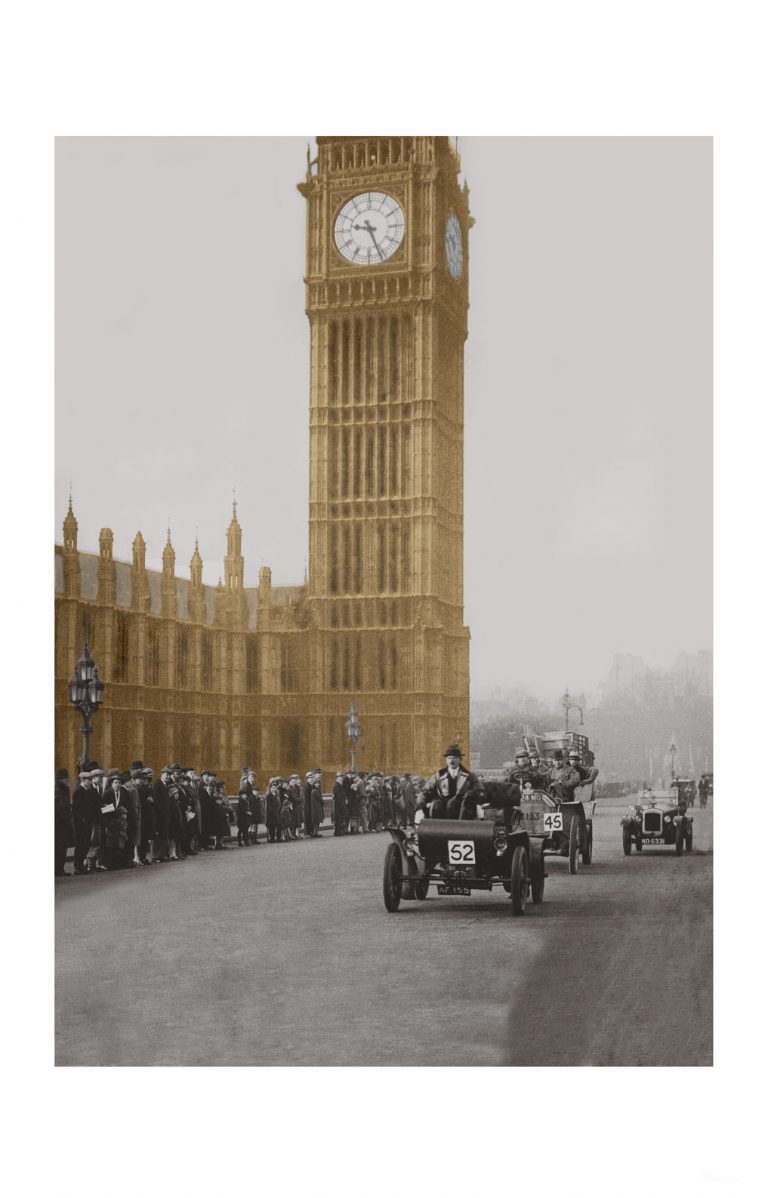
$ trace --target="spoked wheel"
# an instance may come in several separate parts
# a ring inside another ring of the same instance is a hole
[[[388,846],[385,856],[383,879],[383,894],[385,906],[388,912],[393,913],[397,911],[400,904],[402,893],[402,854],[399,846],[393,842]]]
[[[545,876],[544,855],[542,850],[539,853],[532,856],[531,863],[531,899],[534,904],[539,904],[543,902],[545,885]]]
[[[591,822],[585,827],[584,842],[581,848],[581,860],[584,865],[590,865],[592,858],[592,841],[593,835]]]
[[[629,827],[625,826],[622,830],[623,851],[625,855],[631,855],[632,845],[632,835]]]
[[[529,863],[527,851],[523,845],[518,845],[514,850],[511,867],[511,898],[513,915],[524,915],[526,908],[528,895],[529,877]]]
[[[578,871],[578,863],[582,837],[580,820],[575,815],[571,821],[569,835],[569,872],[575,875]]]

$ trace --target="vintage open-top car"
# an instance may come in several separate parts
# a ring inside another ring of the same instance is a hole
[[[578,870],[579,860],[586,865],[591,864],[592,856],[594,800],[589,799],[566,802],[533,788],[530,784],[524,784],[521,791],[520,808],[524,825],[532,838],[542,838],[542,853],[568,858],[570,873],[575,874]]]
[[[426,900],[430,884],[436,885],[438,895],[470,895],[474,891],[490,891],[500,885],[509,896],[513,915],[524,915],[529,897],[534,904],[543,902],[545,879],[542,840],[530,837],[516,809],[502,810],[482,805],[476,819],[420,819],[414,828],[388,827],[392,840],[386,851],[383,878],[384,907],[390,912],[396,912],[402,900]]]
[[[676,855],[681,856],[684,850],[693,851],[693,819],[685,800],[676,796],[658,796],[646,789],[642,794],[638,803],[630,806],[628,813],[621,821],[624,854],[630,856],[633,844],[638,852],[645,846],[675,846]]]

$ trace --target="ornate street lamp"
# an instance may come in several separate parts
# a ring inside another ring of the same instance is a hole
[[[347,734],[351,743],[351,772],[356,773],[356,748],[357,742],[361,735],[361,728],[356,707],[355,702],[351,703],[347,723]]]
[[[676,761],[677,747],[673,737],[669,743],[668,750],[671,766],[672,781],[676,778]]]
[[[92,731],[90,720],[101,705],[103,700],[104,682],[98,677],[98,671],[85,643],[81,656],[77,662],[68,687],[69,700],[82,716],[83,754],[80,766],[84,770],[89,759],[89,742]]]
[[[581,706],[574,702],[567,688],[562,700],[562,704],[565,710],[565,731],[569,732],[569,712],[571,708],[576,708],[580,714],[580,726],[584,726],[583,714],[583,710]]]

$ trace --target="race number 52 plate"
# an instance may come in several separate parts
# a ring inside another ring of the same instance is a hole
[[[543,816],[543,827],[547,833],[563,830],[563,817],[562,812],[549,812]]]
[[[461,840],[448,840],[448,856],[451,864],[458,864],[475,863],[475,846],[473,841]]]

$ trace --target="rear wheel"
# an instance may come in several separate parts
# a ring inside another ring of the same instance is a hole
[[[585,827],[584,842],[581,851],[581,859],[583,864],[588,865],[591,863],[592,855],[592,825],[590,821]]]
[[[393,913],[397,911],[401,900],[402,890],[402,854],[399,846],[393,842],[388,846],[385,856],[383,879],[383,894],[385,906],[388,912]]]
[[[632,835],[629,827],[625,826],[622,830],[623,851],[625,855],[631,855],[632,845]]]
[[[569,847],[568,851],[569,861],[569,872],[575,875],[578,871],[578,863],[582,837],[581,832],[581,825],[578,817],[574,816],[571,821],[569,835]]]
[[[511,901],[514,915],[524,915],[527,903],[529,878],[529,863],[527,851],[523,845],[518,845],[514,850],[511,867]]]
[[[681,823],[677,825],[675,843],[675,847],[676,855],[678,856],[682,855],[684,846],[685,836],[684,825]]]

